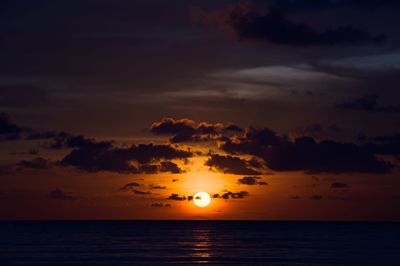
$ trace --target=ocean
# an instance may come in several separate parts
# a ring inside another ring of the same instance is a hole
[[[234,265],[400,265],[400,223],[324,222],[287,222],[255,221],[47,221],[25,222],[0,222],[0,265],[171,265],[191,265],[195,264]]]

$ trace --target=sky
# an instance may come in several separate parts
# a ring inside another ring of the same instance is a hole
[[[215,1],[107,0],[11,1],[0,2],[0,210],[0,220],[159,219],[309,220],[400,221],[399,167],[400,143],[400,65],[399,2],[392,0],[291,0]],[[199,191],[207,192],[213,200],[207,208],[198,208],[192,197]]]

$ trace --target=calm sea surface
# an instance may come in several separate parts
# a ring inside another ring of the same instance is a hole
[[[0,265],[138,265],[142,264],[157,265],[166,264],[179,265],[198,264],[265,265],[400,265],[400,223],[342,223],[320,222],[258,222],[236,221],[138,221],[94,222],[87,222],[0,222]]]

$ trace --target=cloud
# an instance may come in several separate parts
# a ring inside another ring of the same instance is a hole
[[[219,148],[231,154],[247,154],[256,156],[263,159],[268,168],[275,171],[296,171],[336,173],[356,172],[371,173],[389,173],[394,166],[390,163],[376,158],[373,152],[353,143],[341,143],[331,140],[324,140],[317,143],[313,137],[301,137],[291,140],[286,137],[281,137],[277,135],[269,129],[258,130],[253,128],[248,131],[244,137],[233,139],[226,139]]]
[[[156,173],[159,171],[164,171],[183,172],[170,162],[163,162],[161,166],[150,164],[161,160],[186,159],[193,156],[191,152],[177,149],[169,145],[140,144],[125,148],[114,147],[111,142],[98,142],[88,139],[79,139],[71,143],[67,142],[70,147],[77,147],[61,160],[61,165],[73,166],[83,170],[91,172],[104,171],[109,171],[121,173]]]
[[[376,113],[399,113],[400,111],[400,105],[391,105],[383,106],[379,105],[378,100],[379,102],[379,96],[374,94],[367,94],[363,96],[362,97],[350,100],[336,105],[336,108],[340,109],[349,110],[356,110],[369,112]]]
[[[169,200],[182,201],[186,200],[186,197],[184,196],[180,196],[179,194],[173,193],[171,195],[166,198]]]
[[[347,188],[348,186],[347,184],[339,182],[335,182],[331,184],[331,188],[336,188],[334,189],[341,188]]]
[[[148,191],[143,191],[135,189],[133,189],[132,192],[137,195],[149,195],[152,193]]]
[[[62,189],[57,188],[51,191],[50,191],[48,195],[50,199],[59,200],[77,200],[78,198],[71,196],[61,190]]]
[[[376,154],[387,155],[399,156],[400,154],[400,134],[398,133],[394,133],[394,134],[382,136],[378,136],[373,138],[362,138],[359,140],[363,142],[362,147],[367,150],[371,152]]]
[[[243,199],[245,197],[249,196],[249,193],[247,191],[233,192],[229,191],[224,193],[221,195],[221,198],[226,199]]]
[[[248,40],[295,46],[343,45],[366,44],[373,44],[380,43],[387,37],[383,35],[373,36],[369,33],[352,25],[342,25],[328,28],[324,30],[317,30],[312,26],[302,22],[298,19],[296,21],[292,19],[286,14],[284,9],[279,10],[275,9],[270,9],[248,2],[235,5],[229,5],[219,10],[210,11],[210,12],[197,9],[194,16],[200,21],[209,25],[215,25],[220,29],[233,33],[237,36],[239,40]]]
[[[183,171],[183,170],[179,168],[177,164],[169,161],[165,161],[161,162],[159,170],[161,172],[168,172],[176,174],[184,172]]]
[[[26,168],[37,169],[48,169],[52,167],[52,163],[47,160],[41,157],[37,157],[32,160],[23,160],[18,163],[18,166],[21,166]]]
[[[164,186],[151,184],[150,187],[152,189],[165,189],[168,187]]]
[[[227,156],[215,154],[212,154],[210,158],[206,161],[205,165],[209,166],[211,168],[215,168],[224,173],[230,174],[245,175],[256,175],[260,174],[256,169],[255,171],[247,160],[232,156],[228,155]]]
[[[263,181],[259,181],[260,177],[255,176],[246,176],[238,180],[239,184],[248,185],[268,185],[268,183]]]
[[[212,124],[204,122],[198,123],[192,120],[184,118],[176,120],[172,118],[163,118],[161,121],[153,123],[150,129],[152,133],[160,135],[173,135],[173,137],[169,140],[173,143],[189,142],[206,141],[218,139],[218,138],[222,133],[237,132],[241,132],[241,128],[235,125],[231,124],[225,127],[221,124]]]
[[[135,182],[130,182],[132,183],[129,183],[120,188],[119,190],[124,191],[130,190],[135,188],[141,186],[139,183]]]

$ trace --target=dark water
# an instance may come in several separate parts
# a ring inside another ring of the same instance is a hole
[[[147,264],[151,265],[170,264],[174,265],[201,264],[259,265],[400,265],[400,223],[325,223],[303,222],[259,222],[225,221],[119,221],[117,222],[0,222],[0,265],[134,265]]]

